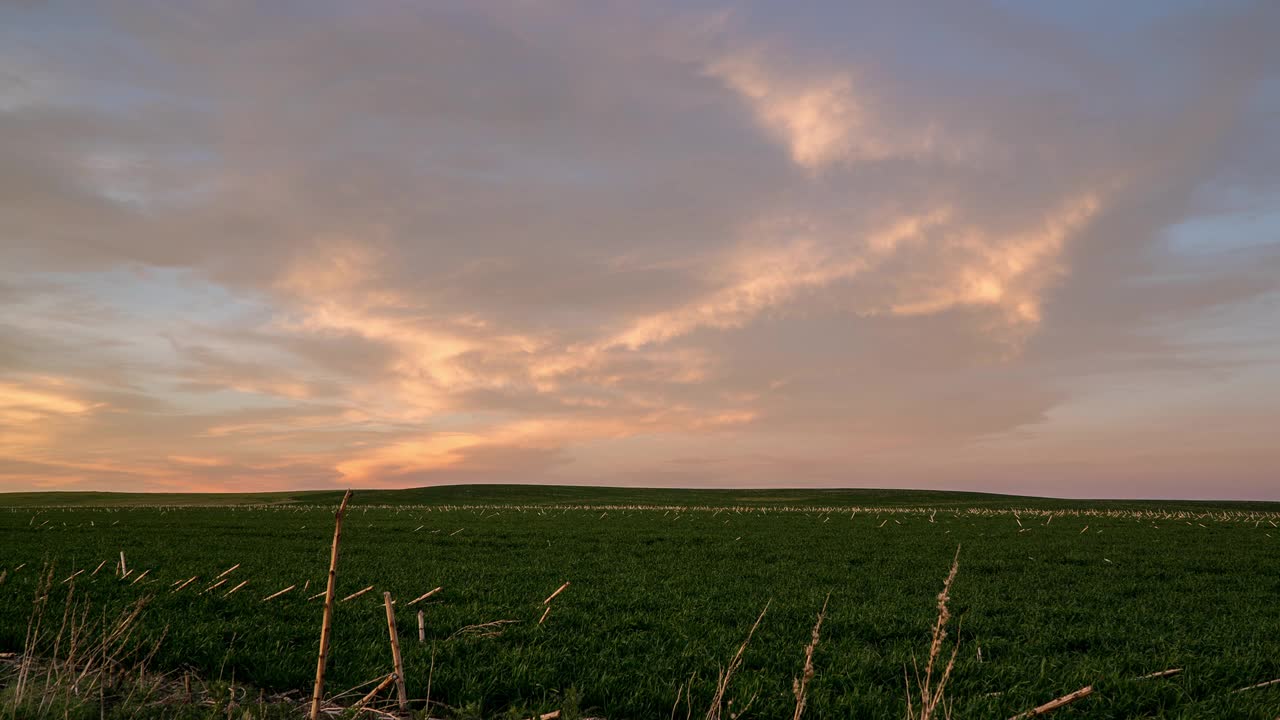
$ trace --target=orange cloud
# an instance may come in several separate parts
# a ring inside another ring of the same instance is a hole
[[[974,227],[958,229],[953,242],[965,259],[945,270],[940,277],[929,277],[927,282],[902,289],[903,298],[889,305],[889,313],[908,316],[937,313],[958,306],[993,306],[1002,310],[1009,324],[1016,327],[1033,327],[1040,322],[1041,297],[1046,288],[1067,271],[1059,259],[1068,239],[1095,216],[1100,206],[1100,199],[1095,193],[1087,192],[1070,199],[1030,231],[1010,237],[994,235]]]
[[[186,465],[200,467],[217,467],[226,465],[228,462],[225,458],[200,456],[180,455],[170,455],[167,459],[172,462],[182,465]]]
[[[336,466],[344,481],[356,484],[375,482],[381,477],[443,470],[462,466],[471,451],[493,448],[535,448],[550,449],[601,438],[622,438],[651,433],[706,432],[747,424],[758,418],[759,413],[748,410],[731,410],[708,415],[685,408],[671,408],[627,417],[526,419],[493,426],[476,432],[443,432],[373,448],[350,459],[341,461]]]
[[[0,382],[0,451],[14,459],[27,459],[32,452],[42,453],[56,445],[56,419],[86,415],[99,406],[79,398],[71,384],[58,378],[32,377],[21,383]]]
[[[902,242],[918,237],[945,222],[951,213],[947,209],[897,219],[861,241],[869,249],[865,252],[844,251],[810,240],[793,241],[778,248],[747,248],[729,259],[729,280],[721,288],[691,304],[639,318],[626,329],[595,346],[594,351],[622,346],[633,350],[652,344],[665,342],[702,328],[726,329],[742,327],[763,312],[794,300],[802,291],[819,289],[838,281],[852,278],[892,251]]]
[[[895,157],[915,157],[934,156],[954,161],[975,156],[978,150],[976,140],[943,137],[937,126],[909,127],[900,122],[889,122],[875,112],[873,95],[857,82],[854,72],[847,70],[809,71],[789,71],[761,50],[731,53],[708,62],[704,73],[719,80],[748,104],[759,124],[787,148],[793,163],[813,172],[833,163],[872,161]]]
[[[710,64],[707,73],[721,80],[751,104],[761,124],[786,144],[795,163],[809,169],[814,169],[834,160],[855,153],[874,157],[885,154],[886,150],[873,138],[857,136],[866,126],[865,112],[854,96],[852,78],[847,74],[835,74],[799,85],[789,85],[773,75],[756,59],[746,54],[721,59]]]
[[[69,393],[68,383],[50,378],[36,378],[27,383],[21,384],[0,382],[0,420],[14,423],[30,421],[51,414],[63,415],[85,413],[95,406],[78,399]]]

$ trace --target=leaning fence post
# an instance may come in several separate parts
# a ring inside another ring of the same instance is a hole
[[[404,672],[395,621],[394,607],[390,592],[384,592],[384,602],[393,657],[393,661],[396,680],[400,717],[407,717],[407,695],[404,677]]]
[[[335,515],[335,527],[325,597],[325,601],[317,666],[312,701],[309,716],[310,720],[317,720],[322,699],[324,678],[332,627],[333,605],[337,564],[343,516],[352,492],[348,488]]]

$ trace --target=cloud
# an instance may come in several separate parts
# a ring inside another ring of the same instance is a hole
[[[761,123],[787,145],[793,161],[802,167],[814,169],[834,160],[853,156],[871,159],[887,156],[891,152],[873,137],[856,137],[866,131],[865,112],[854,95],[852,79],[846,74],[837,74],[791,88],[769,75],[759,62],[748,57],[723,58],[711,64],[707,72],[722,81],[751,105]]]
[[[1075,470],[1097,474],[1100,492],[1175,441],[1189,448],[1184,467],[1208,468],[1230,448],[1249,460],[1225,462],[1241,495],[1259,483],[1268,453],[1255,443],[1189,442],[1199,423],[1190,411],[1159,437],[1100,410],[1127,383],[1163,396],[1169,382],[1195,384],[1228,375],[1261,390],[1276,367],[1265,323],[1277,290],[1271,225],[1230,221],[1274,204],[1275,51],[1259,29],[1275,16],[1266,7],[1129,13],[1108,38],[1091,37],[1039,8],[971,9],[928,24],[914,8],[888,3],[782,16],[760,8],[406,5],[295,8],[267,15],[242,2],[195,8],[106,2],[85,10],[87,33],[44,6],[0,10],[7,72],[0,84],[0,376],[1,487],[251,488],[494,480],[786,484],[946,484],[1052,492]],[[1181,254],[1164,240],[1169,226],[1214,249],[1214,227],[1257,234],[1228,253]],[[1187,493],[1189,470],[1151,461],[1141,487]],[[1229,429],[1270,419],[1241,394],[1216,419]],[[1088,408],[1088,432],[1061,424],[1069,408]],[[1138,419],[1168,411],[1151,399],[1129,398]],[[1129,457],[1102,440],[1111,431],[1139,446]],[[1052,468],[1053,482],[1032,480],[1037,458]]]
[[[865,255],[842,254],[807,238],[792,239],[785,236],[779,245],[752,246],[724,261],[729,279],[723,285],[707,295],[685,306],[640,318],[625,330],[604,342],[603,347],[624,347],[633,349],[670,340],[702,327],[725,329],[742,327],[767,310],[787,304],[804,291],[821,289],[836,282],[852,278],[869,267],[876,257],[891,253],[896,246],[937,226],[947,214],[944,210],[917,217],[904,218],[883,229],[874,232],[864,241],[869,250]]]
[[[958,162],[977,151],[975,139],[945,138],[937,127],[894,124],[880,112],[883,103],[849,71],[832,70],[789,73],[768,59],[764,50],[739,52],[709,61],[705,73],[721,81],[750,107],[760,125],[786,147],[793,162],[807,171],[818,171],[833,163],[865,163],[895,158],[932,159],[947,162]]]
[[[1086,193],[1067,202],[1030,231],[1009,237],[989,238],[979,229],[962,229],[952,243],[964,257],[953,264],[947,277],[907,291],[907,298],[897,300],[888,308],[892,314],[915,315],[938,313],[957,306],[976,305],[996,306],[1002,310],[1008,323],[1015,326],[1037,326],[1041,319],[1042,293],[1067,272],[1060,259],[1067,242],[1099,211],[1100,201],[1094,193]]]
[[[337,468],[343,479],[349,483],[364,484],[374,481],[397,481],[405,477],[456,469],[511,472],[531,469],[512,462],[534,457],[555,460],[547,466],[565,462],[560,450],[565,444],[607,438],[626,438],[641,435],[682,432],[705,433],[750,423],[757,415],[749,410],[729,411],[706,416],[685,407],[652,409],[639,417],[620,417],[529,419],[486,428],[484,433],[443,432],[405,440],[376,448],[339,464]]]
[[[6,414],[6,420],[13,423],[35,420],[47,415],[81,414],[90,410],[92,406],[65,394],[61,389],[62,383],[54,379],[28,379],[26,383],[20,385],[13,383],[0,384],[0,406]]]

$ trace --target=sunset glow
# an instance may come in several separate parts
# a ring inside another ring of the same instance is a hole
[[[994,3],[938,22],[896,2],[871,7],[674,4],[305,3],[270,9],[239,3],[6,3],[0,21],[0,490],[262,490],[500,482],[709,487],[923,487],[1064,496],[1280,499],[1280,3],[1108,3],[1111,26],[1095,31],[1075,4]]]

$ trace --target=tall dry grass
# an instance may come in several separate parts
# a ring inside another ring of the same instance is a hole
[[[746,649],[768,610],[770,603],[766,603],[751,629],[726,668],[720,671],[718,676],[716,690],[709,708],[705,716],[705,720],[721,720],[722,715],[725,711],[725,696],[732,678],[735,673],[741,666]],[[736,716],[745,713],[754,699],[754,697],[732,714]]]
[[[952,587],[958,572],[959,545],[942,589],[937,598],[937,616],[932,630],[931,641],[923,678],[920,675],[918,664],[913,660],[916,690],[912,692],[912,685],[904,666],[904,678],[906,682],[908,720],[930,720],[938,715],[940,710],[943,718],[950,718],[950,709],[945,699],[945,689],[954,668],[959,648],[958,636],[945,666],[939,671],[938,667],[944,642],[948,636],[948,627],[952,618],[949,605]]]
[[[137,636],[138,620],[149,601],[146,597],[136,600],[111,619],[102,611],[96,617],[88,601],[78,594],[74,583],[69,583],[60,613],[51,605],[50,596],[55,586],[53,566],[47,565],[41,574],[34,595],[23,647],[10,688],[0,703],[0,715],[18,718],[35,718],[63,716],[71,709],[95,702],[104,707],[108,695],[126,703],[146,700],[159,689],[162,677],[146,670],[164,636],[150,641]]]
[[[811,633],[811,639],[805,650],[805,660],[800,678],[793,679],[793,694],[796,700],[796,704],[792,720],[800,720],[807,705],[808,693],[808,686],[815,674],[813,656],[820,639],[821,626],[825,618],[830,593],[828,593]]]

